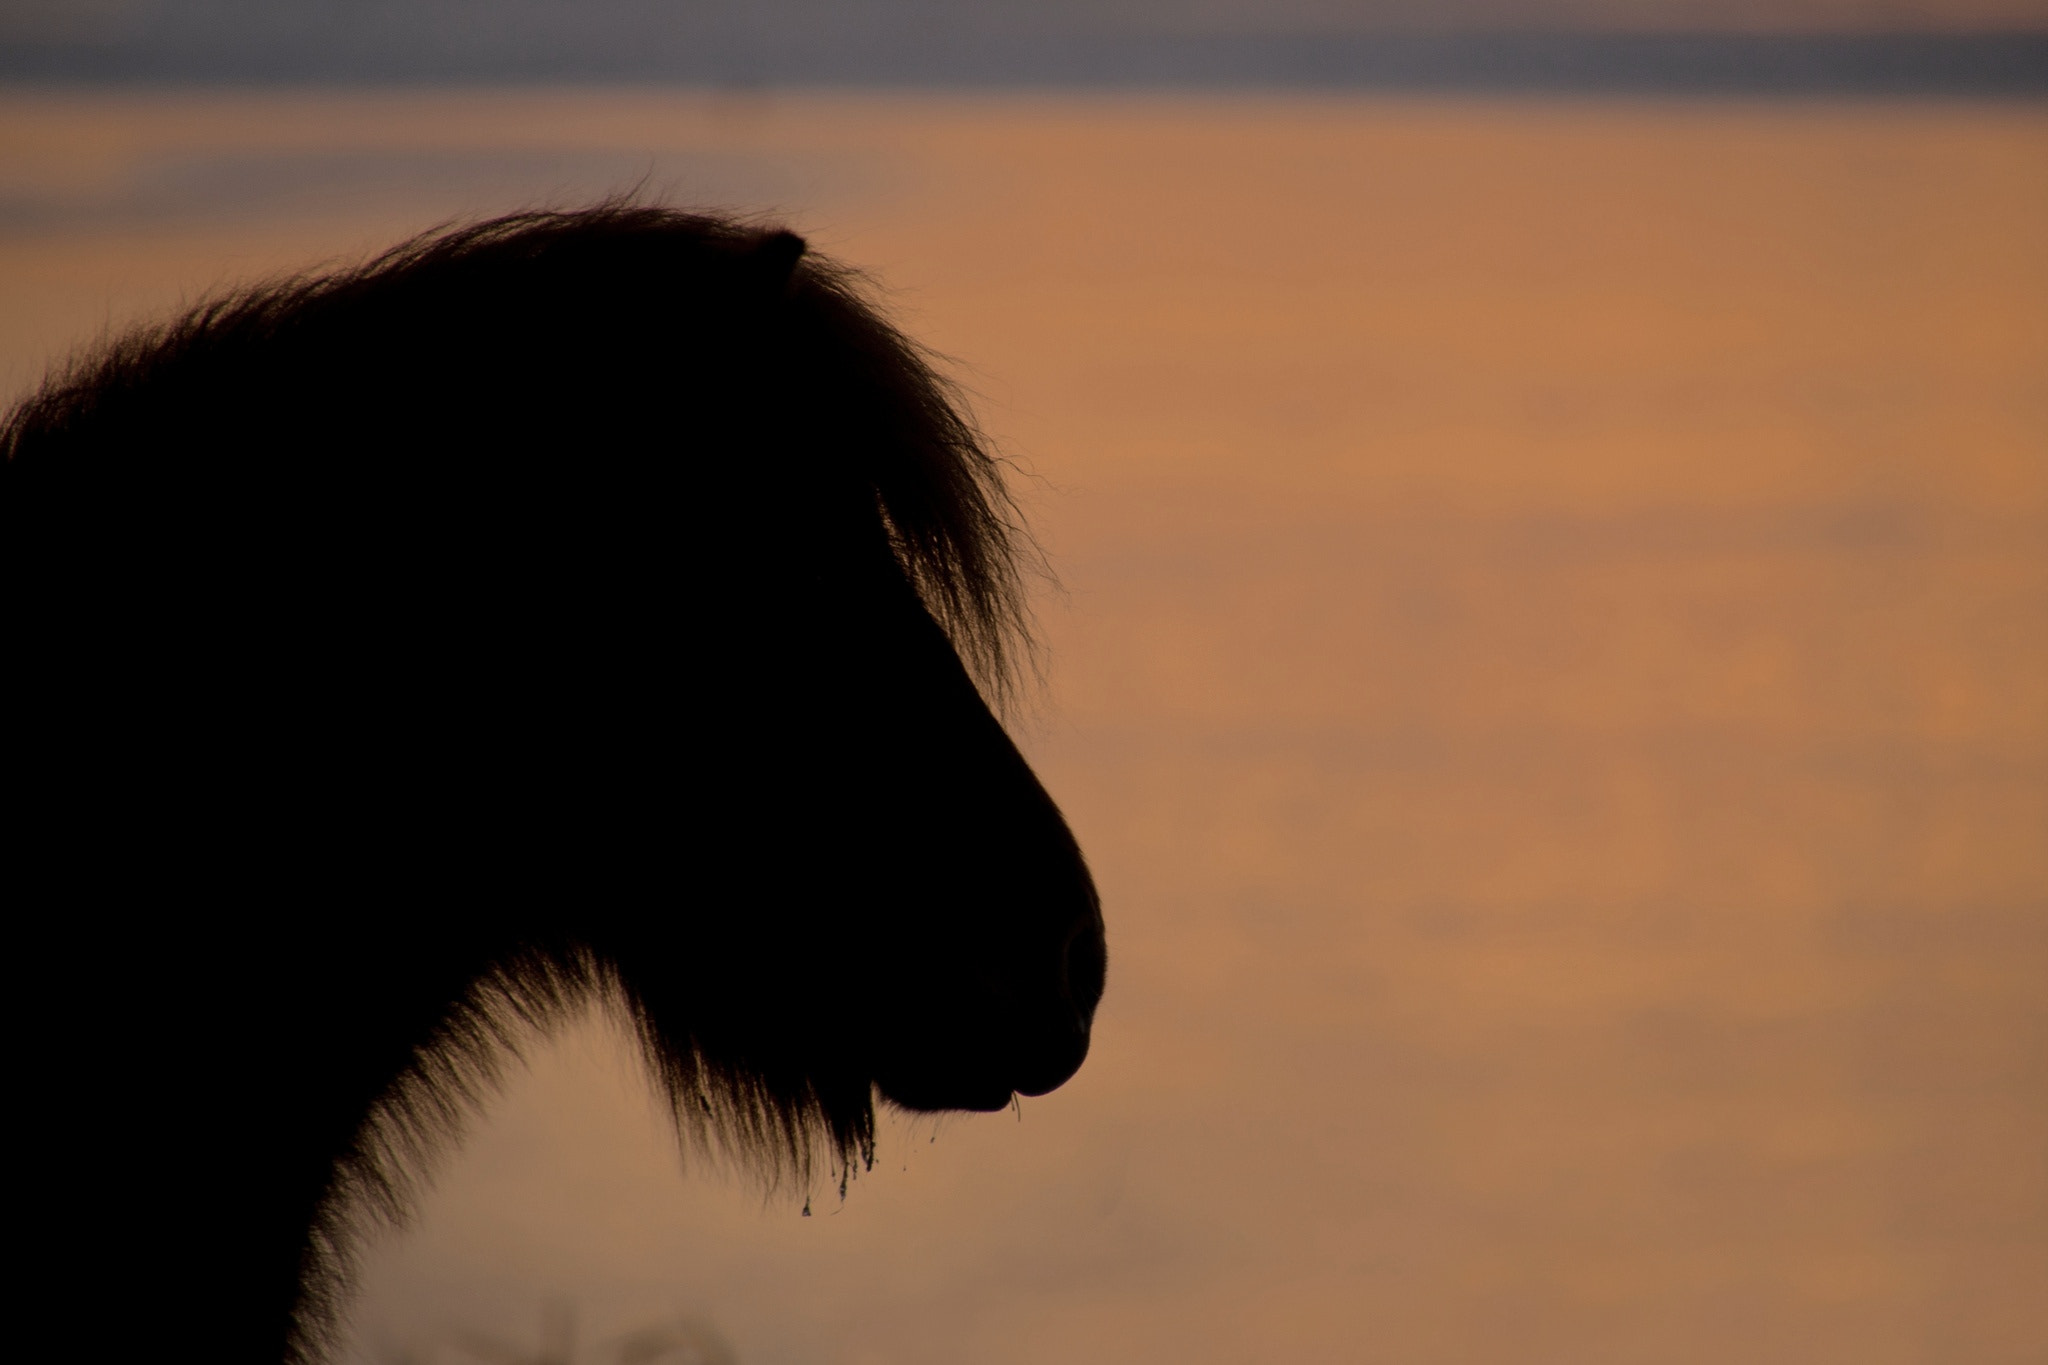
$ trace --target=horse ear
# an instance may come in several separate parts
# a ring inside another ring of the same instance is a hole
[[[782,297],[788,293],[795,267],[807,250],[807,243],[801,236],[786,230],[779,230],[762,237],[753,250],[751,264],[767,292],[774,297]]]

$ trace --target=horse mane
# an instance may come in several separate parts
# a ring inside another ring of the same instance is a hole
[[[207,403],[267,382],[274,363],[310,335],[347,329],[377,301],[423,297],[476,280],[519,278],[523,267],[586,259],[609,264],[589,275],[589,289],[617,287],[617,261],[728,260],[736,288],[758,290],[764,324],[785,340],[771,354],[833,391],[821,401],[836,412],[858,408],[852,436],[817,457],[857,484],[879,518],[892,560],[993,706],[1010,701],[1032,650],[1023,579],[1040,564],[1005,482],[1004,467],[934,358],[885,319],[868,279],[776,229],[622,199],[578,211],[534,211],[432,229],[359,264],[280,278],[206,297],[173,319],[105,340],[53,375],[0,424],[7,474],[0,512],[12,575],[82,520],[75,509],[120,486],[125,472],[171,461],[206,461]],[[365,1221],[402,1221],[432,1166],[525,1047],[598,1001],[635,1036],[686,1142],[733,1157],[772,1186],[808,1190],[821,1168],[841,1181],[874,1158],[873,1093],[838,1093],[677,1037],[641,984],[589,944],[522,928],[478,974],[372,1107],[370,1119],[342,1155],[316,1217],[294,1351],[305,1360],[335,1329],[340,1292]],[[340,374],[334,402],[376,403],[361,374]],[[46,535],[36,521],[52,505],[74,508]],[[694,321],[685,315],[647,326],[687,331]],[[60,555],[45,584],[75,568]],[[609,401],[652,403],[643,392]]]
[[[431,228],[356,265],[284,276],[208,295],[168,322],[142,326],[103,341],[65,364],[0,422],[0,457],[10,465],[33,459],[123,400],[206,366],[223,353],[261,349],[309,317],[343,308],[364,294],[418,286],[507,262],[622,243],[663,241],[760,258],[765,273],[784,272],[781,303],[854,368],[846,384],[864,390],[883,437],[846,449],[880,509],[898,563],[993,703],[1012,702],[1035,650],[1024,580],[1045,568],[1005,481],[1005,464],[981,431],[956,384],[936,370],[937,357],[888,321],[864,272],[813,251],[794,233],[619,197],[582,210],[533,210]]]

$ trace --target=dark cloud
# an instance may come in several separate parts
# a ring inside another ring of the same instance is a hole
[[[986,0],[973,6],[936,0],[353,0],[0,0],[0,79],[231,82],[655,81],[712,84],[1395,87],[1728,91],[1825,90],[2038,94],[2048,89],[2048,0],[1830,0],[1624,3],[1620,0],[1184,0],[1039,0]]]

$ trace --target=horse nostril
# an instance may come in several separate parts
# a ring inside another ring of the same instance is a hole
[[[1065,945],[1063,968],[1066,990],[1084,1025],[1090,1021],[1104,989],[1106,970],[1106,949],[1099,921],[1092,921],[1077,928]]]

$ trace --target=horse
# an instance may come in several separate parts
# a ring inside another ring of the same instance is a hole
[[[331,1348],[363,1231],[399,1217],[519,1051],[577,1012],[602,1007],[626,1024],[681,1134],[792,1188],[873,1164],[877,1102],[916,1112],[996,1110],[1066,1082],[1085,1057],[1107,961],[1098,898],[1075,837],[1000,720],[1032,655],[1024,588],[1037,557],[995,454],[929,356],[884,318],[863,278],[779,228],[621,200],[437,228],[365,261],[214,295],[167,322],[108,339],[48,379],[0,425],[0,573],[4,573],[7,861],[16,958],[17,1246],[35,1249],[20,1299],[57,1322],[223,1360],[309,1365]]]

